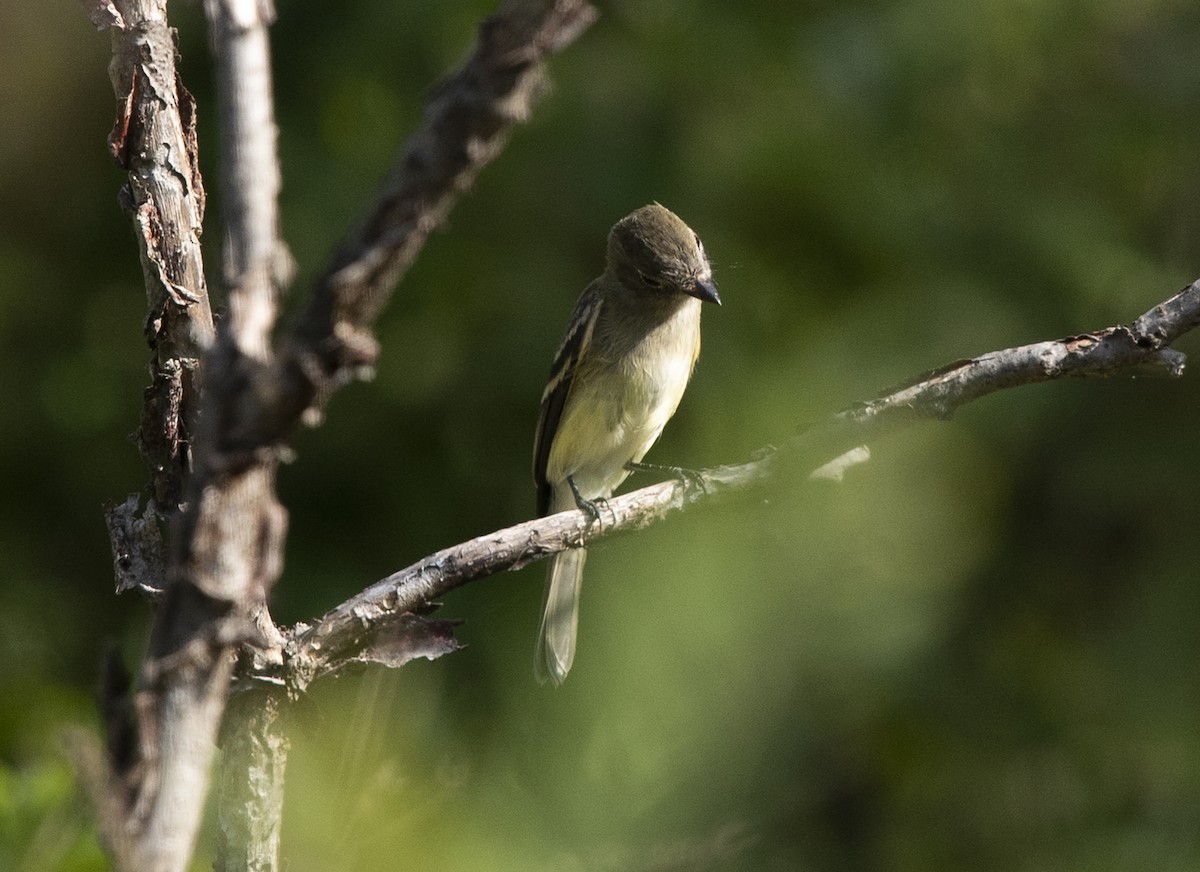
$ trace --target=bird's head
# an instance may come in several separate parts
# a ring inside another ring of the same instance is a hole
[[[699,236],[673,213],[656,202],[638,209],[616,223],[609,235],[607,269],[626,287],[648,295],[670,295],[683,294],[720,305],[721,301],[712,278],[712,271]]]

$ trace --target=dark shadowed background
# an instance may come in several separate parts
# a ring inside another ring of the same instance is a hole
[[[542,566],[470,585],[445,600],[469,648],[442,660],[320,684],[294,714],[283,854],[288,870],[1103,870],[1200,868],[1200,571],[1195,557],[1200,496],[1200,378],[1048,383],[997,395],[880,445],[843,483],[778,490],[704,509],[594,550],[588,565],[577,666],[559,692],[535,686],[531,673]],[[379,325],[384,352],[376,379],[338,394],[325,426],[295,439],[298,458],[280,477],[292,527],[274,614],[285,623],[307,618],[428,552],[531,516],[531,434],[548,366],[577,294],[601,268],[607,227],[634,207],[659,199],[703,236],[726,305],[705,312],[704,352],[685,401],[649,460],[698,466],[737,461],[832,410],[956,357],[1129,321],[1200,274],[1200,7],[1180,0],[894,0],[890,2],[629,2],[601,3],[602,19],[551,66],[556,89],[431,241]],[[0,868],[30,872],[105,868],[58,739],[63,724],[96,724],[91,689],[109,639],[136,664],[149,620],[145,602],[115,598],[101,504],[140,489],[148,479],[131,441],[146,379],[141,272],[105,139],[115,113],[106,70],[110,45],[75,3],[9,3],[0,32],[0,468]],[[274,33],[285,235],[301,265],[300,294],[420,116],[423,91],[467,50],[491,2],[311,3],[281,3]],[[220,304],[215,109],[201,9],[176,3],[184,81],[198,98],[210,282]],[[206,834],[194,868],[210,868]]]

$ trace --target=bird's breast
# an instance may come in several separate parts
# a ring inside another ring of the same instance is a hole
[[[642,332],[638,339],[615,353],[600,330],[593,339],[590,359],[580,361],[549,457],[547,477],[550,482],[563,482],[568,474],[574,477],[585,497],[607,496],[626,476],[625,464],[643,459],[677,408],[691,376],[699,345],[699,301],[690,300],[672,317]]]

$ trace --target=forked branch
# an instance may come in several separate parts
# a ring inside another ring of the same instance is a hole
[[[272,343],[279,290],[289,280],[292,264],[279,235],[277,196],[279,187],[267,30],[275,14],[271,0],[206,0],[220,92],[228,312],[215,339],[198,252],[204,192],[195,166],[194,107],[174,74],[174,45],[163,0],[82,0],[95,25],[112,30],[118,122],[111,139],[113,153],[131,173],[126,203],[138,223],[151,312],[146,331],[160,354],[141,436],[153,470],[155,505],[174,513],[170,558],[164,560],[154,517],[138,516],[136,498],[109,511],[119,583],[162,597],[136,697],[115,689],[105,707],[113,726],[107,758],[82,745],[77,757],[97,803],[104,837],[118,866],[152,872],[185,869],[203,809],[214,740],[224,709],[236,649],[252,640],[258,668],[278,655],[283,643],[266,612],[266,595],[280,571],[287,518],[273,487],[280,449],[306,410],[314,421],[329,394],[374,362],[373,324],[394,286],[459,196],[503,147],[514,125],[526,119],[544,88],[544,61],[574,40],[596,16],[585,0],[508,0],[480,28],[479,45],[465,65],[434,90],[423,126],[406,146],[376,204],[342,246],[293,331]],[[274,862],[277,815],[253,836],[266,842],[252,855]],[[284,743],[274,743],[272,765],[282,781]],[[204,413],[193,418],[201,370],[205,384]],[[138,187],[145,172],[167,193]],[[222,863],[234,863],[234,852],[222,851]]]

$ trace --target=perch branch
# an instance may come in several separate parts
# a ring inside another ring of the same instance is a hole
[[[463,584],[504,571],[513,571],[567,548],[589,545],[609,537],[641,529],[695,503],[757,486],[790,472],[811,473],[866,442],[888,435],[922,420],[945,419],[963,405],[998,390],[1063,378],[1102,378],[1145,371],[1175,377],[1182,375],[1186,356],[1167,346],[1200,323],[1200,280],[1138,318],[1131,326],[1115,326],[1091,333],[1001,350],[943,366],[879,397],[838,412],[775,449],[764,450],[749,462],[702,471],[703,488],[680,481],[667,481],[608,500],[595,524],[581,511],[570,511],[526,522],[444,549],[384,578],[338,606],[310,625],[300,625],[289,633],[283,673],[277,670],[256,677],[285,682],[300,692],[314,679],[338,671],[345,663],[375,659],[369,653],[381,632],[413,619],[439,597]],[[428,634],[427,622],[416,622],[419,632]]]

